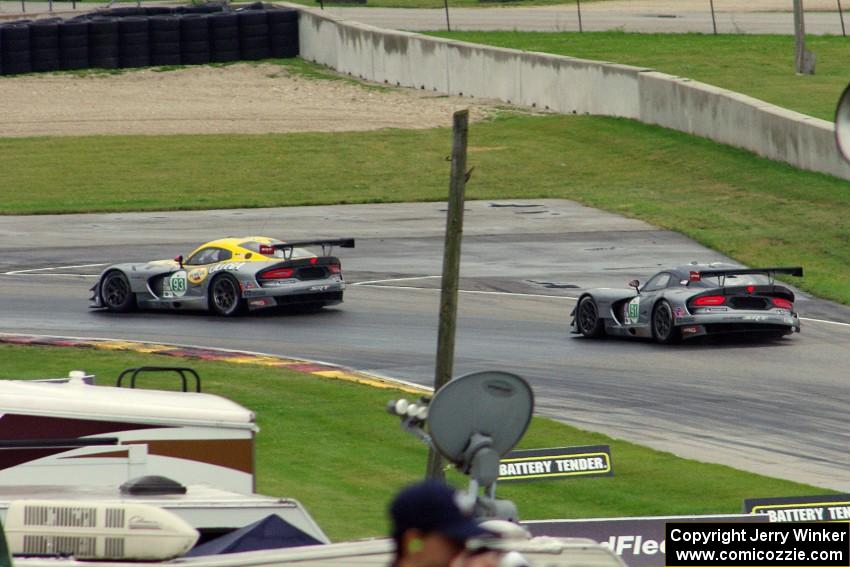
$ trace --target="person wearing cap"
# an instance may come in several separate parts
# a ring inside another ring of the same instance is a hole
[[[470,510],[465,510],[456,491],[444,483],[433,481],[425,481],[407,487],[398,494],[390,506],[390,515],[392,523],[392,534],[395,544],[395,557],[391,567],[472,567],[472,560],[477,565],[486,565],[492,562],[482,563],[483,556],[474,560],[466,551],[466,541],[475,538],[495,537],[494,533],[480,526],[473,518]]]

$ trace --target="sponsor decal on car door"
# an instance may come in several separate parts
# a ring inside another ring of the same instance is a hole
[[[636,297],[628,303],[624,305],[624,321],[626,325],[633,325],[638,323],[640,306],[640,297]]]

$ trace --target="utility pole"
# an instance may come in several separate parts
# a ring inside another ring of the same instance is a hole
[[[468,108],[453,113],[453,141],[451,165],[451,175],[444,249],[438,339],[434,388],[434,393],[451,380],[453,368],[459,275],[463,221],[465,184],[467,177],[466,164],[468,129]],[[438,480],[444,480],[443,459],[432,446],[429,450],[426,478]]]
[[[713,0],[710,0],[710,4],[712,20],[713,28],[713,35],[717,35],[716,17],[715,14],[714,4]]]
[[[583,31],[582,21],[581,8],[580,0],[576,0],[578,18],[579,32],[582,33]]]
[[[815,54],[805,49],[805,30],[803,0],[793,0],[795,37],[795,70],[797,74],[814,74],[815,62]]]

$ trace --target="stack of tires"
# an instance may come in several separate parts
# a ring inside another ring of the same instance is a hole
[[[91,68],[114,69],[119,67],[119,29],[117,20],[110,18],[93,18],[89,24],[89,60]]]
[[[59,25],[58,35],[59,47],[60,68],[64,70],[83,69],[89,68],[89,25],[87,21],[66,21]]]
[[[57,19],[34,21],[24,20],[0,25],[0,74],[7,75],[31,72],[93,68],[107,69],[141,67],[152,65],[200,64],[205,63],[292,57],[298,55],[298,11],[291,9],[281,9],[258,2],[234,11],[222,4],[179,7],[124,7],[82,15],[64,21]]]
[[[298,15],[297,10],[291,9],[276,9],[267,11],[269,28],[270,48],[270,53],[272,57],[279,58],[289,58],[297,56],[299,52]]]
[[[126,68],[146,67],[150,65],[150,49],[149,18],[135,16],[118,19],[119,49],[119,67]]]
[[[0,51],[2,52],[3,66],[3,74],[7,75],[31,72],[30,29],[28,23],[12,23],[3,26],[0,38]]]
[[[150,34],[150,42],[151,64],[156,66],[181,64],[180,21],[180,17],[168,15],[158,15],[150,18],[149,24]]]
[[[242,60],[255,60],[264,59],[270,57],[270,49],[268,16],[266,10],[247,10],[238,12],[240,55]]]
[[[228,12],[223,12],[209,16],[210,30],[210,57],[212,62],[228,62],[240,60],[239,18],[236,13]]]
[[[180,17],[180,26],[181,60],[183,64],[202,64],[210,62],[209,17],[199,14],[188,14]]]
[[[55,71],[60,69],[59,40],[59,24],[55,21],[47,20],[33,22],[30,26],[30,54],[32,71],[39,72]]]

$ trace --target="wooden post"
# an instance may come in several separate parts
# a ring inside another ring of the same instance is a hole
[[[804,71],[805,43],[805,36],[804,17],[802,0],[793,0],[794,25],[795,33],[795,72],[801,75]]]
[[[711,13],[712,17],[713,31],[714,35],[717,35],[717,31],[716,20],[714,5],[713,0],[710,0]]]
[[[581,9],[580,0],[576,0],[577,6],[578,21],[579,27],[579,33],[583,32],[582,18],[581,13]]]
[[[466,176],[466,163],[469,110],[456,111],[453,116],[453,139],[450,188],[448,205],[443,265],[438,337],[434,389],[434,393],[451,380],[453,368],[459,275],[463,226],[464,197]],[[435,449],[431,448],[428,455],[427,478],[439,480],[444,480],[442,457]]]

